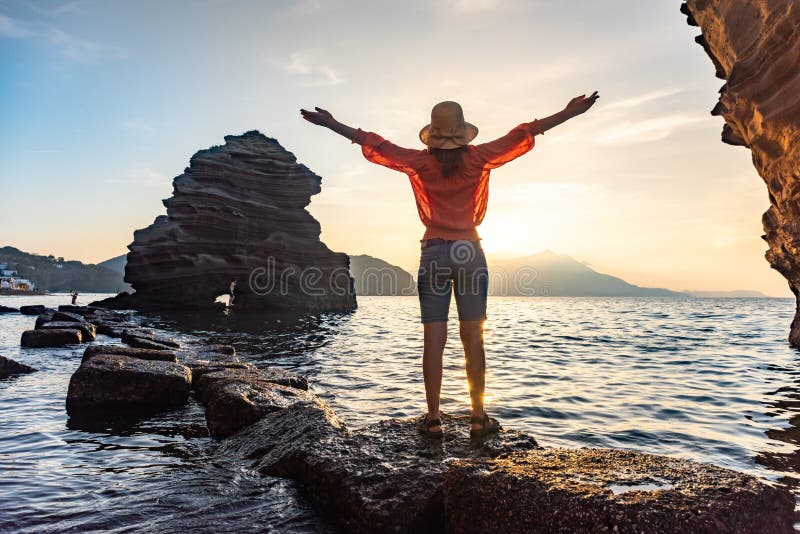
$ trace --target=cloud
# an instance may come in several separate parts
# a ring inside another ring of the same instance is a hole
[[[451,13],[468,14],[479,14],[488,12],[509,11],[513,10],[519,7],[518,2],[511,0],[448,0],[441,5],[446,7],[447,11]]]
[[[704,121],[706,117],[690,117],[679,115],[669,115],[637,121],[626,121],[619,123],[593,140],[599,143],[637,143],[657,141],[665,138],[681,127]]]
[[[127,57],[127,53],[119,46],[100,43],[75,36],[57,28],[32,27],[8,16],[0,14],[0,37],[23,39],[43,39],[58,50],[63,56],[76,61],[94,61],[107,59],[116,60]],[[75,6],[83,2],[74,2]],[[78,7],[69,7],[70,11]]]
[[[0,14],[0,36],[8,38],[23,38],[32,35],[32,32],[17,21],[5,15]]]
[[[629,108],[670,96],[683,92],[683,89],[679,88],[672,88],[646,93],[625,99],[612,102],[603,106],[602,110],[609,110],[621,108]]]
[[[75,1],[70,1],[58,6],[51,10],[49,14],[52,16],[57,16],[68,13],[74,13],[82,11],[85,6],[91,3],[89,0],[73,0]]]
[[[77,37],[58,29],[52,29],[47,32],[46,36],[49,42],[58,49],[63,56],[76,61],[94,61],[104,59],[109,59],[114,60],[123,59],[128,56],[120,47],[113,45],[109,45],[96,42]]]
[[[291,54],[288,62],[274,62],[287,73],[299,76],[301,79],[299,86],[304,87],[313,87],[337,85],[343,83],[343,81],[336,71],[327,65],[314,65],[306,54],[299,52],[295,52]]]

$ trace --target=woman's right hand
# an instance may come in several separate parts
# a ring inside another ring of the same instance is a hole
[[[598,92],[594,91],[588,98],[585,94],[574,98],[568,103],[565,109],[570,115],[575,116],[583,113],[593,106],[596,101],[599,97]]]
[[[319,107],[315,107],[315,111],[309,111],[301,108],[301,114],[304,119],[314,124],[326,127],[330,127],[334,125],[336,121],[330,112]]]

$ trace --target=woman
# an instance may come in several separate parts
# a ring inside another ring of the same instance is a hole
[[[536,136],[588,110],[600,96],[596,92],[573,98],[562,111],[548,117],[521,124],[499,139],[484,144],[469,145],[478,133],[477,127],[465,121],[460,105],[449,101],[438,103],[432,110],[430,123],[421,130],[419,137],[428,149],[418,150],[401,148],[376,134],[342,124],[327,111],[317,107],[314,111],[300,110],[304,119],[333,131],[360,145],[367,160],[404,173],[409,176],[420,218],[427,229],[422,239],[418,287],[424,335],[423,370],[428,410],[420,424],[420,430],[429,437],[443,437],[439,407],[442,376],[442,357],[447,335],[447,322],[451,293],[455,293],[460,325],[460,337],[464,347],[472,410],[470,436],[482,436],[500,429],[500,423],[484,411],[485,361],[483,326],[486,316],[488,271],[476,228],[484,218],[488,197],[488,182],[490,171],[528,152],[534,145]]]

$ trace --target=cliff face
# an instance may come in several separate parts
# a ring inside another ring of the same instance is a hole
[[[766,257],[770,265],[786,277],[799,305],[789,333],[789,344],[800,346],[800,55],[800,3],[795,0],[689,0],[680,8],[688,17],[689,24],[699,26],[703,34],[695,39],[709,55],[716,69],[716,76],[727,81],[720,91],[720,100],[711,113],[725,118],[721,141],[747,147],[751,150],[754,166],[767,185],[771,206],[763,216],[764,238],[769,246]]]
[[[275,140],[253,130],[239,136],[226,136],[224,145],[197,152],[182,175],[175,178],[173,196],[164,201],[168,215],[158,217],[150,227],[136,231],[127,256],[125,279],[136,290],[133,300],[137,308],[210,308],[218,296],[227,293],[231,280],[237,280],[235,307],[253,310],[339,311],[353,309],[356,304],[348,269],[349,261],[347,254],[331,252],[319,239],[320,225],[305,209],[312,195],[320,192],[321,178],[300,163]]]

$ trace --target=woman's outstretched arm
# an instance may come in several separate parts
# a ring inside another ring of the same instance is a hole
[[[572,118],[585,112],[592,107],[599,97],[598,91],[594,91],[588,98],[585,94],[574,98],[570,101],[564,109],[550,116],[538,120],[539,129],[539,133],[543,133],[548,130]]]
[[[355,141],[356,129],[339,122],[334,118],[330,112],[319,107],[315,107],[315,111],[308,111],[301,108],[301,114],[304,119],[314,124],[325,127],[345,137],[351,141]]]

